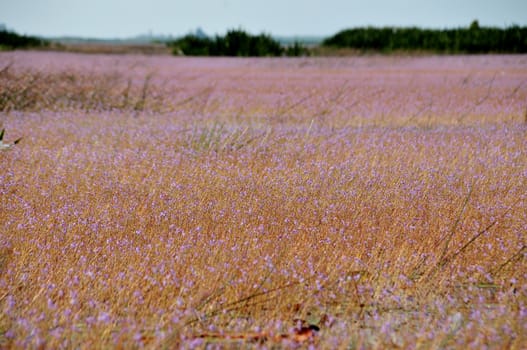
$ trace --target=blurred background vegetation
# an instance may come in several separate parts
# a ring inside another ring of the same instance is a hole
[[[146,46],[157,46],[156,50],[142,48],[138,51],[146,53],[167,52],[177,55],[202,56],[244,56],[242,57],[327,55],[353,53],[383,53],[387,54],[396,52],[454,54],[513,53],[527,53],[527,27],[521,27],[516,25],[505,28],[479,26],[478,20],[474,20],[467,28],[441,29],[425,29],[414,27],[363,27],[344,30],[328,38],[320,38],[317,42],[312,39],[277,38],[267,34],[252,35],[241,29],[230,30],[223,36],[210,37],[200,30],[176,39],[153,39],[149,42],[140,44]],[[68,44],[64,45],[64,41],[60,39],[46,39],[30,36],[20,35],[5,29],[0,29],[0,48],[5,50],[42,47],[46,49],[65,50],[71,49],[72,38],[68,38]],[[101,48],[101,44],[109,44],[101,49],[108,50],[109,45],[121,48],[136,42],[132,39],[125,40],[93,40],[93,47]],[[90,40],[77,38],[85,47]],[[129,46],[130,49],[137,50],[136,46]],[[159,46],[166,47],[164,52]],[[122,53],[122,49],[113,51]]]
[[[0,49],[5,50],[9,50],[21,48],[41,47],[49,45],[49,41],[44,39],[33,36],[20,35],[14,32],[10,31],[6,29],[2,29],[0,32]]]
[[[504,29],[491,27],[480,27],[478,21],[473,21],[469,28],[464,28],[438,30],[422,29],[416,27],[408,28],[399,28],[393,27],[375,28],[371,27],[351,29],[342,31],[322,42],[323,46],[342,48],[350,48],[367,51],[391,52],[400,50],[405,51],[427,51],[436,53],[463,54],[494,53],[527,53],[527,27],[512,26]]]
[[[242,30],[229,30],[225,36],[217,36],[212,39],[206,36],[190,34],[166,44],[173,48],[173,54],[180,54],[198,56],[244,56],[248,57],[269,56],[280,56],[284,55],[293,56],[298,56],[307,54],[308,50],[299,43],[294,41],[293,45],[283,47],[281,43],[266,34],[254,35],[249,34]]]

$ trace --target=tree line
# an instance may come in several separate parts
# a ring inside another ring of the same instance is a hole
[[[527,53],[527,27],[513,26],[505,28],[487,27],[481,27],[476,19],[468,28],[461,28],[436,30],[413,27],[364,27],[344,30],[322,41],[320,48],[347,48],[365,52],[378,52],[389,53],[395,51],[416,51],[457,54],[498,53]],[[171,49],[174,54],[197,56],[297,56],[308,55],[314,52],[312,48],[308,48],[298,42],[288,45],[283,45],[268,34],[252,35],[240,29],[228,31],[224,36],[209,37],[204,35],[196,35],[190,34],[166,43]],[[32,47],[48,46],[50,42],[39,37],[21,35],[4,29],[0,29],[0,49],[12,49]]]
[[[467,53],[471,54],[482,53],[527,53],[527,27],[513,26],[504,29],[492,27],[480,27],[478,21],[473,21],[469,28],[464,28],[437,30],[421,29],[416,27],[404,28],[391,27],[377,28],[371,27],[350,29],[342,31],[323,41],[322,46],[341,48],[351,48],[366,51],[392,52],[397,50],[410,51],[426,51],[442,53]]]
[[[4,29],[0,30],[0,48],[9,49],[25,48],[34,47],[49,46],[49,41],[33,36],[20,35],[14,32]]]

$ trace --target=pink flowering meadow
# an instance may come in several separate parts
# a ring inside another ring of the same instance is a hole
[[[162,348],[307,347],[341,349],[427,348],[520,349],[527,347],[527,55],[443,56],[374,56],[291,58],[207,58],[16,51],[0,53],[0,129],[5,128],[4,142],[23,139],[0,156],[0,348]],[[307,324],[318,330],[304,340],[295,336]],[[256,332],[266,337],[242,337]]]

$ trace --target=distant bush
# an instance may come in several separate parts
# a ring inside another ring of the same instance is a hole
[[[31,47],[35,47],[48,46],[49,42],[43,39],[37,37],[21,35],[4,29],[5,30],[0,30],[0,47],[6,49],[26,48]]]
[[[352,48],[362,50],[371,50],[385,52],[390,52],[396,50],[419,50],[446,53],[527,53],[527,27],[512,26],[505,29],[490,27],[480,27],[478,21],[473,21],[470,27],[466,28],[436,30],[415,28],[417,27],[403,28],[389,27],[379,28],[369,27],[344,30],[323,41],[323,45],[341,48]]]
[[[225,36],[217,36],[213,39],[206,37],[201,37],[194,35],[188,35],[167,44],[173,49],[174,54],[182,54],[194,56],[237,56],[248,57],[289,55],[298,56],[304,54],[308,51],[298,43],[289,48],[282,47],[280,43],[267,34],[262,34],[254,36],[249,34],[242,30],[229,30]]]

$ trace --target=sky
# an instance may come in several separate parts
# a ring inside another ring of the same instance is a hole
[[[493,26],[504,27],[515,25],[527,26],[527,0],[317,0],[127,0],[0,0],[0,24],[21,34],[35,35],[47,37],[70,36],[96,38],[127,38],[145,34],[180,36],[201,28],[209,35],[223,34],[229,29],[242,29],[254,34],[265,33],[278,36],[330,36],[341,30],[361,26],[415,26],[431,28],[467,27],[476,18],[481,26]]]

